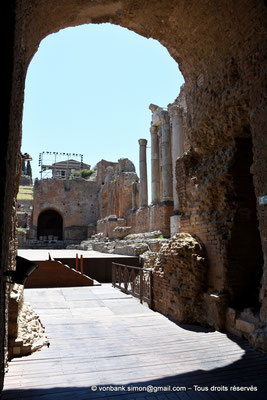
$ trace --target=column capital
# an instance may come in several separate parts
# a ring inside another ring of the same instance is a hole
[[[140,146],[146,146],[147,144],[147,140],[145,139],[139,139],[138,142]]]
[[[159,112],[160,124],[169,123],[169,119],[170,120],[168,111],[162,110],[161,110],[160,114]]]
[[[182,117],[183,111],[181,107],[174,103],[173,105],[173,103],[168,105],[168,109],[169,115],[171,119],[175,116],[179,116]]]

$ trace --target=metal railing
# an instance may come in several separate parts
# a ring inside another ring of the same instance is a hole
[[[130,266],[122,264],[116,263],[112,263],[112,286],[118,288],[124,292],[140,299],[140,303],[146,302],[152,310],[153,307],[153,275],[151,270],[147,270],[139,267]]]

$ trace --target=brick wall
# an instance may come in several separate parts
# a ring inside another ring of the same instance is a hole
[[[33,221],[31,229],[33,235],[35,233],[37,228],[39,215],[44,211],[50,209],[57,211],[62,216],[63,222],[63,231],[64,229],[63,239],[70,240],[82,240],[87,239],[88,227],[90,225],[95,225],[98,218],[97,186],[96,182],[81,180],[73,180],[67,181],[50,179],[39,181],[35,184],[34,189],[33,216]]]

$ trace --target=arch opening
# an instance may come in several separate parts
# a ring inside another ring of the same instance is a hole
[[[37,233],[37,237],[39,241],[41,237],[49,239],[49,237],[55,238],[58,240],[63,240],[63,219],[61,215],[56,211],[51,209],[49,209],[40,213],[39,218],[38,216]]]
[[[150,137],[149,130],[151,115],[148,105],[152,102],[164,108],[175,99],[184,80],[177,63],[170,55],[166,47],[156,40],[147,38],[123,27],[109,23],[97,25],[91,23],[65,28],[42,39],[38,50],[34,55],[27,69],[23,115],[22,152],[29,152],[35,161],[41,151],[66,152],[72,149],[77,153],[82,153],[89,164],[93,167],[102,159],[116,162],[121,157],[128,158],[138,167],[138,140],[141,135]],[[36,162],[32,165],[34,177],[39,177],[39,169]],[[34,139],[37,131],[39,138],[38,143]],[[87,160],[86,147],[95,151],[89,150]],[[103,137],[106,143],[103,147]],[[148,179],[150,172],[148,168]]]
[[[266,159],[262,150],[262,140],[263,106],[260,87],[263,75],[259,66],[263,65],[264,48],[262,44],[262,7],[259,2],[258,8],[254,8],[255,14],[251,13],[249,8],[242,8],[242,12],[233,12],[230,7],[218,7],[215,14],[212,4],[205,3],[205,7],[186,7],[175,2],[175,7],[171,10],[165,6],[154,12],[155,2],[140,3],[140,11],[137,2],[127,2],[127,8],[118,13],[112,7],[105,10],[101,5],[101,11],[92,8],[88,9],[84,2],[64,1],[40,2],[37,7],[28,8],[26,22],[22,27],[22,41],[18,47],[21,53],[17,58],[22,57],[15,66],[14,76],[17,82],[14,86],[16,91],[13,107],[10,135],[10,143],[18,143],[16,136],[20,130],[23,90],[23,79],[21,79],[21,70],[25,73],[29,61],[36,50],[40,41],[46,35],[66,26],[89,22],[98,23],[110,21],[139,33],[146,37],[153,37],[164,43],[181,66],[187,77],[188,115],[188,122],[190,137],[190,144],[198,150],[200,156],[209,151],[216,151],[225,143],[233,139],[235,118],[243,120],[242,109],[248,108],[253,135],[254,155],[254,186],[258,195],[264,195],[263,176],[265,170],[261,163],[265,165]],[[217,272],[214,267],[212,286],[220,290],[227,277],[225,270]],[[266,295],[262,300],[262,320],[266,321],[267,309]],[[7,181],[15,172],[15,156],[11,167],[7,170]],[[258,214],[261,227],[261,235],[265,234],[263,214]],[[238,258],[240,254],[235,249],[236,244],[233,239],[230,247]],[[257,27],[253,34],[253,29],[247,30],[252,15],[254,19],[251,25]],[[229,60],[237,62],[229,75]],[[231,285],[232,294],[237,289],[233,281]],[[198,24],[194,21],[205,21],[205,27]],[[240,280],[240,274],[236,273],[233,279]],[[12,196],[11,189],[8,194],[10,205]],[[213,252],[218,257],[220,246]],[[244,285],[239,294],[247,292]],[[236,219],[238,230],[243,227]],[[246,42],[250,47],[239,45]],[[255,81],[255,70],[259,76]],[[199,180],[199,188],[204,179]],[[240,295],[235,294],[233,301]],[[257,223],[255,218],[253,231]],[[42,20],[46,14],[46,21]],[[8,213],[4,216],[8,220]],[[124,1],[117,3],[123,5]],[[243,300],[240,306],[244,306]]]
[[[231,296],[231,306],[239,310],[249,307],[251,307],[257,310],[260,308],[259,297],[259,293],[264,262],[257,216],[256,199],[251,170],[253,166],[252,140],[250,136],[246,138],[236,138],[236,152],[234,162],[230,171],[233,180],[234,196],[230,201],[234,201],[236,205],[236,211],[233,220],[233,227],[228,249],[228,257],[229,265],[227,274],[229,289]]]

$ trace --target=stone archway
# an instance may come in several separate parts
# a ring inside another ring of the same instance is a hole
[[[6,119],[3,128],[3,145],[0,150],[2,193],[0,206],[2,239],[1,254],[1,293],[5,293],[3,271],[11,258],[12,244],[15,240],[12,206],[18,184],[16,177],[20,169],[19,160],[24,89],[24,84],[27,68],[43,37],[65,27],[88,23],[100,23],[109,22],[128,28],[145,37],[152,37],[164,45],[179,65],[185,79],[185,94],[187,105],[186,128],[190,154],[178,167],[186,175],[183,209],[184,215],[193,207],[194,193],[206,190],[208,178],[215,184],[211,187],[212,199],[220,199],[220,204],[226,204],[226,212],[221,212],[218,227],[199,226],[202,230],[206,229],[211,241],[220,238],[210,254],[211,265],[208,282],[208,290],[216,295],[227,292],[227,261],[225,245],[233,230],[233,210],[239,206],[234,202],[228,208],[227,195],[234,185],[233,177],[227,175],[236,147],[236,139],[245,138],[252,140],[253,152],[253,181],[257,202],[257,214],[265,262],[261,294],[261,321],[267,322],[267,298],[266,293],[267,277],[267,226],[266,207],[263,196],[267,194],[266,172],[267,168],[266,145],[266,97],[264,91],[266,79],[266,45],[265,40],[267,11],[264,0],[238,0],[214,2],[207,0],[178,1],[106,0],[93,1],[81,0],[19,0],[9,3],[6,16],[7,34],[5,39],[10,46],[6,52],[3,75],[8,79],[4,94],[7,100]],[[212,201],[204,203],[197,210],[205,221],[212,222]],[[1,309],[4,310],[4,294],[0,296]],[[1,329],[4,324],[4,311],[1,320]],[[216,264],[217,254],[222,262]]]
[[[63,219],[61,215],[56,211],[52,209],[48,209],[40,213],[38,218],[37,229],[37,237],[39,241],[41,239],[39,238],[44,238],[49,239],[50,236],[52,238],[50,239],[59,240],[63,240]]]
[[[230,237],[234,228],[233,216],[238,208],[238,202],[227,203],[227,198],[234,185],[234,177],[229,172],[238,139],[252,139],[254,157],[253,162],[254,185],[257,196],[265,194],[263,164],[267,162],[262,148],[264,97],[262,87],[264,80],[264,51],[262,37],[266,33],[264,19],[266,12],[263,1],[249,0],[245,6],[242,0],[233,1],[231,5],[225,0],[216,5],[207,0],[194,1],[189,4],[175,0],[146,2],[126,0],[105,0],[94,2],[71,0],[41,0],[37,3],[33,1],[18,0],[17,5],[14,76],[15,80],[12,101],[13,106],[11,124],[11,143],[20,143],[18,137],[21,132],[21,127],[24,81],[29,63],[37,49],[40,42],[44,37],[63,28],[88,23],[113,23],[129,29],[145,37],[153,37],[166,47],[173,58],[177,61],[185,79],[184,89],[187,109],[186,124],[186,132],[189,154],[183,161],[183,168],[188,170],[184,177],[187,192],[182,212],[184,216],[195,211],[195,221],[201,217],[203,231],[212,220],[221,221],[213,227],[214,233],[207,242],[211,261],[208,282],[209,292],[228,293],[228,270],[229,260],[225,254],[227,247],[225,240]],[[260,207],[258,211],[262,244],[267,231]],[[200,234],[196,225],[187,227],[185,220],[181,229]],[[214,209],[213,199],[221,199],[216,203],[226,204],[226,208]],[[203,194],[200,207],[194,207],[199,197],[200,190]],[[206,201],[204,194],[206,189],[210,190],[211,198]],[[263,313],[267,319],[267,299],[263,299],[266,309]],[[11,163],[15,167],[16,159],[10,155]]]

